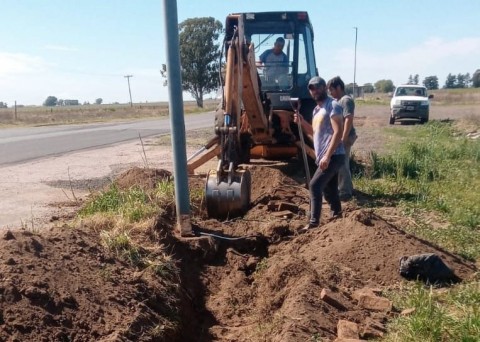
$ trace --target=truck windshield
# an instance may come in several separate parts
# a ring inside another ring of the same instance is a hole
[[[413,96],[426,97],[426,93],[425,88],[422,88],[418,87],[418,88],[414,87],[398,87],[395,94],[397,96]]]

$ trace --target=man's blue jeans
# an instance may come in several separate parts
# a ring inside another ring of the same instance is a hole
[[[322,196],[324,193],[326,201],[329,202],[332,213],[340,213],[341,209],[341,204],[338,191],[338,172],[340,168],[344,163],[345,159],[345,154],[333,155],[327,168],[323,171],[318,167],[309,184],[310,198],[310,225],[319,225],[322,205]]]
[[[341,198],[348,198],[352,197],[353,191],[353,185],[351,176],[350,165],[350,157],[351,145],[344,145],[345,151],[346,152],[344,162],[340,169],[339,168],[338,177],[339,194]]]

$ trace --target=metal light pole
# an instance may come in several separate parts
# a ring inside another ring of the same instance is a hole
[[[126,75],[123,77],[127,78],[129,92],[130,98],[130,104],[132,108],[133,106],[131,92],[129,78],[134,76],[132,75]]]
[[[172,133],[171,137],[172,141],[174,170],[175,196],[177,219],[177,229],[182,236],[192,236],[193,234],[190,218],[190,206],[188,182],[186,152],[185,129],[183,105],[182,84],[179,48],[178,25],[177,4],[176,0],[163,0],[166,43],[167,61],[167,75],[169,99],[169,113]]]
[[[355,93],[356,87],[356,61],[357,45],[358,27],[353,27],[355,30],[355,42],[354,59],[354,70],[353,87],[353,99],[355,99],[355,97],[356,91]]]

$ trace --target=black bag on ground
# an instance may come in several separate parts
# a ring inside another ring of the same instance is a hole
[[[453,272],[443,261],[438,255],[431,253],[427,254],[423,254],[408,256],[404,256],[400,258],[400,275],[410,280],[420,280],[427,281],[432,283],[446,281],[457,281],[458,279]]]

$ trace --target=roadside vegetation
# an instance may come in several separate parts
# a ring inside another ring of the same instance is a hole
[[[477,263],[480,259],[480,166],[480,140],[468,138],[466,131],[479,130],[480,120],[477,116],[458,123],[433,121],[425,125],[419,125],[407,130],[400,127],[388,128],[388,134],[397,135],[400,142],[389,154],[379,155],[372,153],[365,169],[356,176],[355,184],[357,189],[372,197],[371,205],[380,209],[386,206],[396,207],[412,223],[402,227],[407,231]],[[401,309],[412,308],[416,309],[409,315],[402,316],[391,323],[387,341],[478,341],[480,331],[480,275],[473,279],[446,289],[437,289],[419,284],[405,287],[390,294],[397,307]]]
[[[93,196],[83,207],[79,212],[78,217],[82,225],[88,225],[98,230],[103,244],[106,248],[125,261],[142,270],[147,269],[153,270],[157,275],[168,274],[172,279],[176,279],[179,271],[169,255],[161,252],[161,258],[158,257],[158,249],[151,253],[143,244],[142,238],[146,230],[155,235],[155,221],[166,213],[174,210],[174,184],[172,179],[164,179],[156,184],[153,189],[143,189],[136,186],[126,189],[122,189],[113,183],[106,189]],[[193,213],[200,206],[204,194],[199,191],[191,191],[190,198]]]
[[[168,102],[159,102],[157,103],[137,103],[132,107],[128,104],[99,104],[48,107],[32,106],[18,107],[16,113],[14,108],[10,107],[6,108],[0,108],[0,127],[52,125],[75,124],[91,123],[133,120],[164,117],[168,117]],[[204,100],[204,108],[199,108],[195,102],[184,101],[184,113],[187,114],[197,113],[215,110],[218,100]]]
[[[422,284],[415,284],[390,294],[397,308],[402,310],[415,309],[411,314],[402,316],[391,323],[389,327],[389,333],[383,341],[424,341],[428,342],[445,341],[452,341],[475,342],[479,340],[480,332],[480,278],[467,283],[454,286],[444,291],[435,289],[431,287],[426,287]]]
[[[434,97],[430,102],[432,106],[455,106],[457,111],[459,105],[478,105],[480,102],[480,88],[460,88],[456,89],[444,89],[428,90],[429,95],[433,93]],[[386,92],[376,92],[372,93],[365,93],[363,97],[359,97],[355,99],[356,105],[360,106],[379,105],[388,107],[390,102],[391,96]]]

